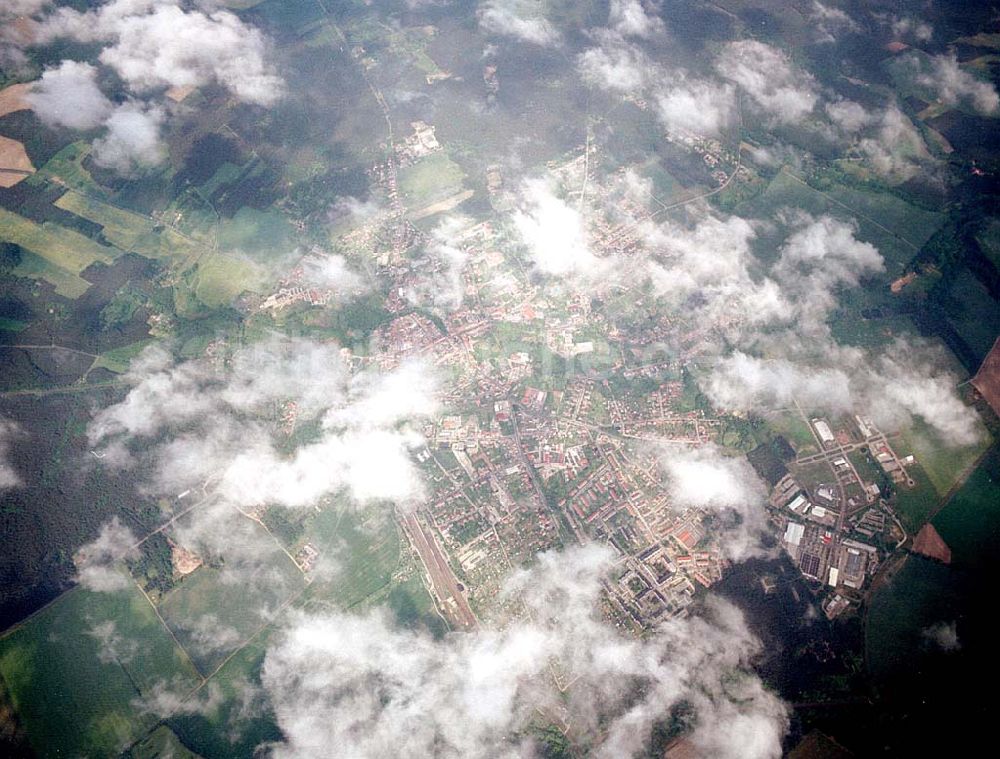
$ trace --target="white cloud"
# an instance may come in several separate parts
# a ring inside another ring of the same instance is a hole
[[[738,323],[763,324],[786,318],[788,306],[772,280],[764,277],[753,278],[750,274],[755,262],[749,245],[755,236],[753,225],[740,217],[732,216],[724,219],[707,213],[692,229],[669,223],[646,226],[643,239],[649,254],[645,270],[658,294],[675,307],[682,305],[701,312],[700,320],[717,325],[724,321]],[[693,296],[697,303],[688,301]]]
[[[127,378],[136,385],[123,401],[99,412],[87,431],[92,445],[146,449],[155,459],[158,471],[150,486],[158,493],[176,492],[199,485],[214,475],[219,496],[242,507],[272,503],[295,507],[309,506],[325,495],[343,490],[359,503],[387,499],[401,504],[421,494],[421,482],[409,451],[423,441],[410,423],[438,413],[437,378],[423,363],[411,362],[383,374],[372,370],[350,376],[340,356],[340,346],[277,338],[236,353],[228,372],[218,373],[202,360],[174,365],[162,349],[149,349],[134,362]],[[278,449],[281,436],[252,419],[288,401],[295,403],[300,420],[321,420],[317,437],[285,453]],[[166,433],[166,440],[151,446],[136,442]]]
[[[600,35],[601,44],[582,53],[578,58],[578,67],[583,78],[588,83],[607,90],[626,92],[634,92],[642,89],[656,72],[651,63],[638,48],[627,43],[616,35]]]
[[[839,34],[845,32],[858,32],[860,28],[846,12],[833,6],[825,5],[818,0],[814,0],[809,19],[813,24],[813,33],[816,40],[822,43],[831,43],[836,41]]]
[[[919,42],[926,42],[931,40],[933,36],[933,29],[932,25],[922,20],[911,17],[904,17],[894,16],[887,19],[893,35],[898,39],[904,38],[912,36],[912,38]]]
[[[781,284],[783,295],[796,303],[801,328],[813,328],[824,321],[837,304],[837,290],[841,287],[857,287],[864,276],[884,271],[884,259],[872,244],[856,239],[857,226],[826,215],[815,218],[807,214],[796,214],[796,228],[780,249],[780,258],[771,272]]]
[[[787,123],[799,122],[812,111],[818,99],[813,79],[809,74],[795,67],[784,53],[764,43],[752,40],[742,40],[727,44],[716,58],[715,66],[718,72],[741,88],[767,113],[780,122]]]
[[[553,46],[559,44],[561,38],[558,32],[546,17],[541,14],[539,4],[524,0],[487,0],[477,12],[480,26],[488,33],[511,37],[540,46]]]
[[[139,641],[123,636],[117,629],[116,623],[111,619],[101,623],[96,624],[87,631],[87,635],[97,640],[99,646],[98,657],[99,661],[104,664],[115,663],[122,665],[129,663],[139,651]]]
[[[611,0],[609,11],[609,26],[624,36],[649,37],[663,30],[664,26],[661,19],[646,12],[640,0]]]
[[[787,359],[779,358],[767,360],[751,356],[741,351],[737,351],[718,360],[710,376],[705,390],[716,406],[729,411],[740,412],[768,408],[789,408],[796,400],[805,408],[821,408],[841,412],[849,411],[852,404],[849,375],[843,369],[815,366],[799,365]]]
[[[105,121],[106,134],[93,143],[94,160],[99,164],[113,169],[121,175],[133,174],[138,168],[158,164],[166,155],[166,148],[160,139],[160,129],[165,117],[163,110],[157,106],[149,106],[133,100],[118,106]]]
[[[7,19],[11,19],[23,16],[33,16],[41,10],[51,5],[52,0],[6,0],[0,10],[0,18]]]
[[[302,262],[304,277],[311,283],[319,287],[330,290],[336,302],[344,302],[355,296],[362,294],[368,291],[370,287],[361,274],[350,267],[344,256],[337,254],[316,254],[307,256]]]
[[[607,548],[593,546],[540,555],[536,568],[517,572],[505,591],[521,599],[529,615],[502,630],[486,629],[436,640],[429,635],[394,628],[383,613],[297,615],[266,656],[261,677],[285,740],[269,749],[275,759],[319,755],[332,745],[351,757],[401,756],[508,757],[531,755],[531,740],[523,731],[537,714],[569,713],[576,732],[594,743],[591,754],[601,757],[625,757],[637,754],[649,739],[652,724],[683,699],[696,712],[692,742],[722,759],[777,757],[787,721],[786,709],[746,668],[746,661],[759,649],[736,609],[720,601],[709,602],[705,616],[671,620],[642,640],[626,636],[597,616],[600,581],[614,558]],[[571,685],[561,694],[552,679],[558,670]]]
[[[1000,96],[990,82],[978,79],[959,65],[954,53],[946,55],[938,55],[930,58],[930,70],[921,72],[916,78],[917,83],[934,91],[941,102],[951,106],[967,103],[980,113],[988,116],[996,114],[1000,109]],[[914,65],[921,66],[919,59],[912,58]]]
[[[728,456],[714,444],[705,447],[684,449],[673,446],[661,446],[658,451],[658,458],[667,478],[666,489],[674,506],[681,509],[691,508],[704,509],[718,515],[717,532],[714,536],[720,540],[725,556],[737,562],[762,553],[760,538],[769,532],[766,514],[767,489],[744,456]]]
[[[932,159],[920,134],[908,117],[895,106],[891,106],[883,112],[876,133],[859,141],[859,147],[868,157],[873,168],[884,177],[899,182],[908,180],[917,174],[923,166],[931,163]]]
[[[610,263],[595,256],[589,248],[583,215],[556,194],[551,182],[538,178],[525,181],[522,190],[523,202],[521,208],[512,215],[513,224],[527,248],[532,262],[541,273],[555,277],[599,278],[609,267]]]
[[[873,121],[874,116],[858,103],[846,99],[826,104],[825,109],[828,115],[837,126],[844,131],[851,134],[858,132]]]
[[[73,558],[77,570],[76,581],[88,590],[100,592],[114,592],[127,587],[130,583],[128,575],[119,564],[123,560],[136,557],[138,553],[135,536],[130,529],[119,522],[116,516],[111,521],[103,526],[97,538],[79,549]]]
[[[942,349],[922,340],[898,338],[884,347],[877,356],[871,357],[857,349],[836,345],[826,336],[805,343],[810,352],[791,357],[759,358],[740,351],[718,359],[706,383],[705,391],[718,407],[735,412],[792,407],[795,402],[805,411],[820,410],[835,414],[859,411],[868,414],[883,428],[893,430],[910,425],[915,417],[921,419],[941,442],[949,446],[970,446],[980,441],[984,432],[976,412],[962,403],[956,391],[960,379],[950,371]],[[788,347],[790,353],[797,352],[795,347]]]
[[[941,349],[918,341],[897,339],[880,353],[874,367],[875,376],[870,379],[872,415],[875,419],[905,423],[909,415],[919,417],[930,426],[942,441],[951,446],[968,446],[980,442],[983,432],[978,416],[973,409],[963,404],[956,392],[960,379],[950,370]]]
[[[410,303],[426,308],[452,311],[462,306],[465,292],[463,273],[468,257],[466,251],[456,242],[463,230],[472,224],[471,220],[462,216],[448,216],[434,228],[420,258],[411,258],[414,269],[404,288],[404,295]]]
[[[950,622],[938,622],[923,630],[922,635],[927,641],[935,645],[945,652],[953,652],[961,649],[961,645],[957,631],[957,623],[954,621]]]
[[[668,129],[682,129],[706,136],[717,136],[733,122],[735,114],[735,94],[732,86],[719,84],[707,80],[691,79],[682,74],[677,74],[668,82],[663,84],[656,95],[657,114]]]
[[[175,0],[111,0],[98,8],[83,13],[64,7],[49,15],[39,27],[38,42],[66,36],[88,42],[109,42],[100,55],[100,61],[114,69],[134,92],[143,93],[160,87],[181,86],[202,86],[215,81],[246,102],[268,106],[282,95],[283,82],[267,61],[267,42],[259,31],[246,25],[236,16],[226,11],[183,10]]]
[[[83,130],[92,129],[101,125],[112,111],[114,105],[101,91],[97,84],[97,69],[90,64],[64,59],[58,67],[46,69],[38,81],[34,83],[26,99],[43,123],[53,126],[61,126]]]
[[[9,456],[12,438],[22,436],[22,431],[17,424],[0,416],[0,492],[21,486],[23,483],[17,471],[9,462]]]

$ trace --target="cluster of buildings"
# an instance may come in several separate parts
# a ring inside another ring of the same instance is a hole
[[[906,537],[889,506],[882,498],[878,483],[865,480],[859,472],[865,459],[876,461],[885,473],[898,482],[910,480],[903,467],[912,457],[899,458],[883,434],[869,418],[858,415],[835,431],[827,419],[809,420],[818,452],[805,452],[788,464],[791,471],[774,484],[770,496],[771,517],[781,535],[781,545],[804,576],[829,588],[823,609],[832,619],[859,599],[868,577],[873,575],[883,557]]]

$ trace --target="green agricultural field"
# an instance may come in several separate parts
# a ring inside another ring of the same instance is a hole
[[[154,260],[168,260],[178,268],[182,269],[191,264],[202,250],[202,246],[170,228],[157,227],[153,220],[134,212],[123,209],[79,192],[69,191],[58,199],[55,205],[102,226],[104,236],[114,245],[124,251],[130,251]]]
[[[53,204],[58,207],[101,225],[106,239],[124,251],[132,251],[140,240],[153,232],[154,223],[149,219],[136,213],[119,208],[76,191],[68,190]]]
[[[917,207],[888,192],[871,192],[845,186],[835,186],[826,191],[827,196],[851,210],[860,217],[865,217],[877,222],[919,248],[928,241],[943,224],[946,218],[945,214]]]
[[[28,327],[28,323],[19,320],[6,317],[0,317],[0,331],[9,332],[14,332],[14,333],[22,331]]]
[[[977,235],[977,239],[980,244],[983,254],[992,262],[994,266],[1000,269],[1000,219],[995,218],[991,218],[983,227]]]
[[[4,241],[14,243],[44,258],[54,265],[72,274],[78,274],[95,262],[110,263],[121,253],[117,250],[100,244],[75,231],[48,222],[39,224],[0,207],[0,234]]]
[[[168,727],[161,725],[151,732],[122,755],[122,759],[161,759],[166,756],[172,759],[199,759],[199,755],[186,748],[172,731]]]
[[[235,183],[241,175],[245,167],[237,165],[228,161],[223,163],[207,181],[201,185],[199,189],[201,194],[205,197],[210,197],[222,187]]]
[[[815,189],[788,171],[782,170],[774,178],[763,193],[742,207],[741,211],[768,218],[783,208],[799,208],[815,215],[828,214],[838,218],[857,221],[859,238],[874,245],[885,259],[887,276],[891,279],[900,276],[921,247],[943,223],[944,215],[917,208],[887,192],[879,193],[863,191],[837,184],[821,190]]]
[[[784,436],[792,446],[800,457],[819,452],[815,438],[808,424],[797,411],[780,411],[768,414],[766,418],[768,424],[775,432]]]
[[[193,701],[200,702],[213,699],[212,692],[221,696],[217,705],[199,714],[176,714],[168,719],[168,725],[185,745],[207,759],[223,759],[253,756],[257,747],[264,743],[281,740],[282,736],[268,711],[250,708],[255,691],[259,686],[261,668],[271,632],[270,628],[230,658],[204,688],[193,696]]]
[[[139,701],[167,682],[176,690],[187,691],[199,682],[193,666],[157,618],[154,611],[138,589],[130,583],[124,590],[113,593],[95,593],[76,587],[0,639],[0,671],[36,752],[41,756],[107,756],[115,754],[152,727],[157,718],[142,709]]]
[[[955,276],[949,288],[948,297],[942,300],[942,312],[947,321],[962,339],[973,351],[978,361],[982,361],[989,352],[1000,330],[1000,311],[988,290],[972,272],[963,267]]]
[[[451,160],[445,152],[441,151],[425,157],[410,166],[404,168],[399,171],[399,189],[403,201],[410,210],[417,211],[426,206],[461,192],[465,175],[460,166]]]
[[[920,419],[915,419],[911,427],[902,434],[904,444],[900,446],[903,454],[912,452],[929,479],[938,495],[943,496],[948,493],[960,478],[977,462],[992,443],[992,439],[985,427],[979,423],[980,442],[972,446],[956,447],[946,445]]]
[[[219,249],[223,251],[241,253],[261,262],[268,261],[284,255],[293,247],[293,228],[283,214],[273,210],[260,211],[244,206],[232,218],[223,220],[219,234]]]
[[[60,268],[44,258],[29,251],[23,251],[21,263],[13,269],[13,273],[18,276],[39,280],[44,280],[53,285],[57,294],[70,299],[76,299],[85,293],[90,286],[89,282],[77,275]]]
[[[87,142],[82,141],[72,143],[59,151],[32,176],[25,182],[34,185],[41,185],[50,183],[75,189],[90,194],[101,193],[100,187],[89,172],[83,166],[83,162],[90,152],[90,146]]]
[[[919,462],[908,467],[907,471],[916,484],[912,487],[908,487],[904,484],[893,484],[895,491],[893,499],[893,504],[898,517],[909,534],[915,533],[928,519],[941,502],[941,498],[927,473]]]
[[[227,566],[221,569],[203,565],[163,597],[159,607],[160,613],[185,647],[203,673],[208,674],[272,618],[279,608],[301,591],[305,583],[303,576],[292,561],[261,528],[248,522],[247,528],[236,527],[231,539],[255,545],[252,562],[235,563],[234,557],[227,557]]]
[[[194,280],[194,293],[201,302],[210,307],[216,307],[229,304],[244,291],[261,292],[268,281],[267,273],[263,268],[249,260],[219,253],[215,253],[199,264]]]
[[[142,340],[102,353],[95,361],[94,368],[105,368],[113,372],[120,374],[128,370],[131,361],[145,348],[153,342],[152,340]]]
[[[376,592],[387,587],[399,563],[401,547],[399,529],[383,513],[369,512],[370,523],[366,523],[361,516],[345,509],[326,508],[311,520],[299,544],[310,543],[320,552],[320,562],[327,561],[333,571],[319,573],[309,590],[309,599],[331,601],[341,608],[349,608],[363,601]]]

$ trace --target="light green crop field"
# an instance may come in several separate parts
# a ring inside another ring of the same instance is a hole
[[[320,558],[333,562],[334,570],[328,573],[320,573],[309,589],[307,598],[332,602],[342,608],[350,608],[389,585],[392,575],[399,563],[401,546],[398,528],[382,516],[372,516],[373,523],[366,525],[358,515],[346,510],[327,508],[315,516],[309,524],[301,543],[310,542],[320,553]]]
[[[142,340],[102,353],[95,361],[94,368],[105,368],[113,372],[120,374],[128,370],[131,361],[146,347],[151,344],[154,340]]]
[[[796,410],[790,411],[774,412],[767,415],[767,421],[774,431],[784,436],[792,446],[800,457],[818,452],[817,444],[809,426]]]
[[[229,304],[244,291],[262,292],[268,280],[268,275],[264,268],[244,258],[218,253],[214,253],[199,263],[194,282],[194,292],[199,301],[210,307],[215,307]]]
[[[130,211],[124,210],[76,191],[69,190],[56,200],[54,205],[103,226],[103,234],[111,243],[123,250],[133,250],[142,238],[152,233],[154,224],[150,219]]]
[[[292,246],[293,227],[281,213],[273,210],[261,211],[244,206],[231,218],[222,221],[219,232],[219,247],[221,251],[242,253],[258,261],[274,260],[276,256],[285,254]]]
[[[418,210],[425,206],[453,195],[461,191],[465,175],[460,166],[451,160],[444,151],[426,156],[410,166],[400,169],[398,179],[400,192],[404,203],[412,210]]]
[[[264,743],[280,740],[282,736],[268,711],[249,708],[259,683],[259,674],[273,628],[265,631],[229,659],[208,684],[192,697],[192,703],[200,703],[213,698],[212,692],[219,694],[218,705],[198,713],[177,713],[168,719],[167,724],[186,746],[209,759],[223,759],[233,757],[253,756],[257,747]]]
[[[69,191],[58,199],[54,205],[102,226],[105,237],[116,247],[155,260],[166,260],[180,270],[190,265],[205,248],[169,227],[157,229],[152,219],[112,205],[79,192]]]
[[[158,610],[204,674],[208,674],[274,616],[278,609],[302,590],[305,584],[303,576],[291,560],[259,526],[248,522],[245,534],[239,534],[244,528],[236,526],[232,537],[256,546],[252,562],[241,562],[235,572],[229,573],[225,570],[203,565],[162,598]]]
[[[171,688],[185,692],[199,682],[193,666],[157,618],[154,611],[138,589],[131,582],[124,590],[111,593],[96,593],[77,587],[0,638],[0,671],[29,736],[34,750],[41,756],[111,756],[152,728],[157,718],[142,708],[141,698],[150,696],[157,687],[169,683]]]
[[[39,280],[45,280],[53,285],[56,293],[70,299],[78,298],[90,288],[90,283],[79,276],[60,268],[44,258],[29,251],[24,251],[21,262],[13,271],[14,275]]]
[[[18,245],[44,258],[54,265],[72,274],[78,274],[95,262],[110,263],[121,253],[117,250],[100,244],[75,231],[50,223],[39,224],[4,209],[0,209],[0,228],[4,240]]]
[[[90,173],[82,165],[85,158],[89,155],[90,145],[84,141],[79,141],[66,146],[57,153],[32,176],[25,182],[35,185],[42,185],[48,183],[52,183],[82,191],[91,194],[103,194],[100,188]]]
[[[840,185],[835,185],[823,191],[814,188],[783,169],[775,177],[764,192],[742,207],[741,211],[771,219],[782,208],[794,208],[804,210],[815,215],[828,214],[841,219],[853,219],[858,225],[858,237],[876,247],[885,260],[886,274],[891,280],[899,276],[921,247],[940,227],[944,219],[943,215],[916,207],[888,193],[872,193]]]
[[[929,479],[938,495],[944,496],[981,456],[990,446],[992,439],[984,425],[978,422],[979,442],[970,446],[952,446],[945,444],[921,419],[914,419],[913,423],[902,435],[903,443],[899,444],[894,439],[893,444],[900,447],[900,453],[904,455],[912,452]]]

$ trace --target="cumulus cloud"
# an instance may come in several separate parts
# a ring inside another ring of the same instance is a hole
[[[948,369],[943,350],[926,341],[897,338],[872,359],[857,349],[843,347],[828,341],[816,341],[812,354],[793,357],[761,358],[739,351],[717,360],[706,382],[705,391],[718,407],[735,412],[791,407],[796,401],[803,409],[815,409],[837,414],[860,410],[870,415],[882,427],[892,429],[908,426],[915,417],[921,419],[939,440],[949,446],[965,446],[977,444],[984,432],[975,410],[963,404],[956,391],[960,379]]]
[[[61,126],[83,130],[92,129],[101,125],[112,111],[113,105],[100,89],[97,83],[97,69],[89,64],[65,59],[56,67],[46,69],[25,98],[43,123],[53,126]]]
[[[619,33],[625,36],[650,37],[663,30],[663,21],[654,15],[649,14],[640,0],[611,0],[609,11],[609,26]]]
[[[898,39],[911,38],[919,42],[926,42],[931,40],[933,36],[933,29],[932,25],[923,20],[911,17],[891,16],[893,17],[883,17],[882,20],[888,24],[894,37]]]
[[[479,24],[484,31],[493,34],[507,36],[540,46],[551,46],[559,44],[561,37],[549,20],[542,15],[540,5],[529,0],[489,0],[478,9]]]
[[[743,89],[764,112],[783,123],[799,122],[812,111],[818,99],[813,79],[809,74],[796,68],[783,52],[764,43],[752,40],[743,40],[726,44],[715,61],[716,70],[724,77]]]
[[[874,117],[869,111],[859,104],[850,100],[843,99],[826,104],[825,110],[832,121],[845,132],[853,134],[870,124]]]
[[[158,164],[165,157],[166,149],[160,138],[160,129],[165,117],[162,108],[131,101],[118,106],[105,121],[106,133],[92,144],[94,159],[98,164],[113,169],[123,175],[133,174],[137,168]]]
[[[706,392],[718,407],[735,412],[745,412],[757,409],[791,407],[797,400],[803,407],[828,409],[840,412],[849,411],[852,400],[849,375],[842,369],[799,365],[785,358],[767,359],[751,356],[741,351],[737,351],[717,361],[705,388]]]
[[[123,636],[118,630],[116,624],[112,619],[92,626],[86,633],[96,640],[99,646],[98,657],[99,661],[105,664],[111,663],[128,664],[139,651],[139,642],[133,639]]]
[[[813,31],[815,40],[822,43],[831,43],[836,41],[839,35],[845,32],[855,32],[859,30],[858,26],[848,14],[843,10],[830,5],[825,5],[818,0],[814,0],[812,8],[809,14],[809,19],[813,24]]]
[[[735,94],[732,85],[723,85],[706,80],[689,78],[682,74],[677,74],[656,93],[657,115],[668,129],[681,129],[708,136],[717,136],[732,123],[735,115]]]
[[[825,215],[817,218],[802,213],[796,214],[795,229],[780,248],[780,257],[772,272],[782,286],[782,294],[795,302],[798,318],[806,323],[799,326],[810,327],[824,321],[837,304],[837,288],[858,286],[863,277],[884,271],[884,259],[872,244],[856,239],[857,225]]]
[[[751,223],[737,216],[722,219],[712,214],[707,214],[691,228],[669,223],[645,226],[643,237],[649,256],[645,269],[657,293],[675,306],[683,305],[690,310],[700,312],[704,320],[713,323],[731,321],[735,323],[762,324],[785,318],[788,308],[774,281],[762,276],[755,280],[750,273],[755,263],[749,246],[756,233]]]
[[[639,48],[627,43],[616,35],[601,35],[601,45],[585,51],[578,57],[578,67],[583,78],[588,83],[607,90],[625,92],[641,91],[656,70]]]
[[[103,526],[97,538],[79,549],[74,557],[77,573],[75,578],[78,583],[89,590],[99,592],[115,592],[130,585],[128,576],[119,565],[123,560],[137,557],[136,538],[129,528],[119,522],[115,516],[111,521]]]
[[[868,157],[874,169],[886,178],[899,182],[908,180],[917,174],[923,166],[931,162],[931,157],[921,135],[906,115],[895,106],[891,106],[884,111],[874,134],[861,140],[858,146]]]
[[[674,506],[681,509],[693,508],[702,509],[717,516],[717,536],[727,557],[735,561],[740,561],[762,553],[760,538],[768,532],[766,514],[767,488],[744,457],[728,456],[714,444],[698,448],[659,447],[658,459],[666,477],[666,489]]]
[[[135,361],[126,378],[135,385],[124,400],[97,413],[87,432],[93,445],[114,451],[117,447],[149,449],[148,440],[165,432],[166,440],[151,447],[158,471],[151,485],[157,492],[176,492],[215,478],[217,495],[236,505],[280,504],[296,508],[310,505],[326,494],[343,491],[361,503],[376,500],[408,501],[420,493],[421,483],[409,452],[423,440],[410,423],[438,412],[437,379],[424,364],[412,361],[386,373],[367,371],[351,376],[342,360],[338,345],[276,339],[239,351],[227,372],[219,372],[200,359],[175,365],[163,349],[148,349]],[[317,437],[288,452],[278,447],[279,434],[257,418],[280,403],[293,403],[298,419],[319,421]]]
[[[992,83],[978,79],[960,66],[956,56],[952,54],[933,56],[930,60],[930,69],[921,72],[916,78],[917,83],[934,91],[940,101],[950,106],[967,104],[983,115],[995,115],[1000,109],[1000,97]],[[920,60],[914,57],[910,59],[915,66],[922,67]]]
[[[926,641],[936,646],[946,652],[953,652],[961,649],[961,645],[957,631],[957,624],[955,621],[947,622],[942,621],[934,624],[922,630],[922,635]]]
[[[391,753],[403,757],[513,757],[533,754],[528,724],[538,715],[570,714],[576,734],[589,743],[593,756],[635,756],[647,744],[653,724],[682,702],[694,712],[693,743],[717,757],[777,757],[787,721],[787,710],[745,667],[759,648],[736,609],[713,599],[702,616],[669,620],[645,639],[630,638],[602,620],[597,612],[602,580],[614,557],[607,548],[591,546],[540,555],[537,567],[514,574],[504,592],[520,599],[527,616],[502,630],[486,629],[436,640],[426,633],[396,629],[383,613],[296,615],[266,656],[261,677],[285,740],[268,748],[275,758],[318,755],[331,745],[358,759]],[[556,672],[564,673],[565,685],[556,682]]]
[[[980,441],[983,432],[976,411],[962,403],[955,390],[961,380],[949,369],[942,350],[926,343],[909,340],[897,339],[880,354],[875,365],[875,377],[871,379],[872,415],[875,419],[898,423],[911,415],[919,417],[933,430],[944,443],[953,446],[973,445]]]
[[[38,43],[61,37],[71,37],[82,41],[108,43],[99,56],[102,63],[114,69],[133,92],[142,93],[163,87],[180,86],[202,86],[215,81],[245,102],[266,105],[274,103],[282,93],[283,82],[267,61],[267,41],[259,31],[245,24],[236,16],[226,11],[183,10],[175,0],[111,0],[98,8],[81,13],[70,8],[60,8],[39,24]]]
[[[523,206],[513,214],[512,219],[515,228],[528,250],[530,259],[539,272],[556,277],[576,277],[586,279],[597,279],[607,270],[609,262],[597,257],[589,248],[583,214],[557,195],[551,182],[544,178],[527,179],[522,187]]]
[[[412,265],[414,269],[404,289],[404,294],[408,301],[417,306],[446,311],[454,310],[462,305],[465,288],[463,280],[463,273],[468,257],[466,252],[457,241],[464,229],[472,224],[468,217],[450,216],[439,223],[433,231],[420,256],[414,259]]]
[[[12,439],[21,435],[22,431],[18,425],[0,416],[0,492],[21,486],[23,484],[19,475],[16,470],[9,462],[10,445]]]
[[[307,256],[302,262],[304,276],[309,282],[332,292],[335,300],[339,302],[344,302],[355,296],[360,295],[368,291],[370,287],[362,275],[351,267],[344,256],[337,254],[317,254]]]
[[[22,16],[33,16],[41,10],[47,8],[52,4],[52,0],[6,0],[3,6],[0,10],[0,18],[16,18]]]

